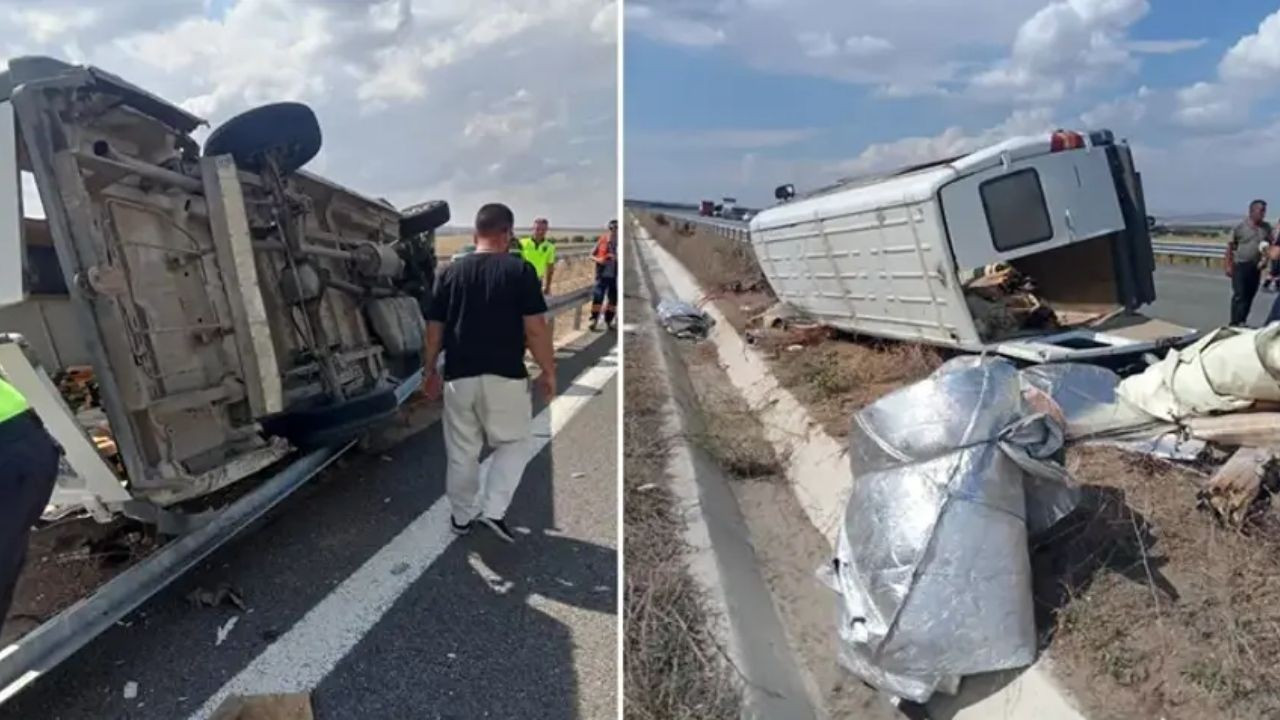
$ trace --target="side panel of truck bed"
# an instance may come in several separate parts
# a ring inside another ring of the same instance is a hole
[[[761,265],[780,299],[832,326],[871,335],[952,345],[976,338],[961,297],[951,278],[951,258],[941,238],[945,238],[934,202],[918,202],[887,206],[871,211],[845,213],[769,227],[757,227],[752,234],[752,242]]]

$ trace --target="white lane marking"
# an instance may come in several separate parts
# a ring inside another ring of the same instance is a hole
[[[397,600],[447,549],[455,538],[449,526],[450,507],[443,496],[331,592],[292,627],[221,688],[192,716],[193,720],[206,720],[228,696],[298,692],[313,689],[337,665]],[[538,454],[562,428],[610,382],[618,371],[618,354],[616,346],[568,387],[533,419],[533,435],[526,444],[526,463]],[[481,470],[488,471],[488,459]]]

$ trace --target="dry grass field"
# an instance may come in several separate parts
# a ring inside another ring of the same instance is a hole
[[[473,244],[472,234],[454,231],[447,234],[441,234],[436,236],[436,250],[439,257],[446,258],[457,252],[464,246]],[[552,229],[549,234],[557,243],[588,242],[593,240],[605,231],[603,226],[595,229],[583,228]],[[524,236],[530,233],[530,229],[517,229],[517,236]]]

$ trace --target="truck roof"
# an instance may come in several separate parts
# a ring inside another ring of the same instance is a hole
[[[862,212],[895,205],[925,201],[933,197],[943,185],[960,176],[981,170],[999,162],[1002,155],[1008,153],[1011,158],[1020,158],[1050,152],[1050,137],[1046,134],[1041,136],[1019,136],[965,154],[910,165],[890,171],[846,179],[808,194],[802,198],[761,210],[751,222],[752,229],[768,229],[812,220],[815,216],[824,217]]]

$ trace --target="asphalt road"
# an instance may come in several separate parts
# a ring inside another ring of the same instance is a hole
[[[309,692],[319,720],[431,718],[611,718],[616,716],[617,586],[617,355],[615,334],[589,335],[560,355],[560,396],[549,408],[537,403],[533,453],[507,519],[519,536],[515,546],[503,544],[481,527],[456,541],[447,528],[448,506],[443,497],[445,456],[438,422],[384,454],[348,456],[164,592],[0,708],[0,719],[157,719],[206,717],[218,697],[229,692]],[[225,583],[241,592],[248,607],[194,608],[183,599],[195,588],[214,588]],[[137,682],[137,698],[125,699],[124,687]],[[216,635],[237,617],[220,645]]]
[[[1142,311],[1156,317],[1203,330],[1214,328],[1228,323],[1231,292],[1230,280],[1221,271],[1185,266],[1161,266],[1156,267],[1156,302]],[[1276,297],[1274,293],[1260,291],[1255,299],[1249,319],[1249,326],[1260,327]]]

